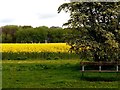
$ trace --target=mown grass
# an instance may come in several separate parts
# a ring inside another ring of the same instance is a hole
[[[120,77],[118,77],[118,73],[84,73],[84,78],[81,78],[82,74],[78,71],[80,70],[80,66],[79,64],[80,60],[18,60],[3,60],[2,64],[3,66],[2,81],[3,88],[118,88],[119,81]],[[98,78],[100,78],[99,80],[95,80]]]

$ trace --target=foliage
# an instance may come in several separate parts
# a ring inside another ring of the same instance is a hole
[[[2,36],[2,40],[3,38],[2,42],[15,42],[16,40],[16,36],[15,38],[16,33],[18,30],[18,26],[14,25],[7,25],[0,28],[2,28],[2,34],[3,32]]]
[[[62,12],[60,11],[63,10],[70,13],[70,18],[67,23],[64,24],[74,32],[74,31],[78,31],[80,33],[78,34],[69,35],[67,38],[67,43],[71,46],[71,50],[75,51],[78,55],[84,54],[84,57],[94,57],[92,58],[96,61],[101,61],[99,60],[105,61],[120,60],[120,2],[73,2],[69,3],[65,3],[58,8],[58,12]],[[82,56],[83,58],[83,55]]]
[[[35,43],[42,42],[42,44],[47,36],[47,33],[45,28],[41,27],[37,28],[34,29],[32,28],[27,28],[19,30],[16,34],[16,39],[17,37],[16,42],[21,43],[19,42],[26,43]]]
[[[64,32],[66,31],[61,28],[50,28],[48,32],[48,41],[50,42],[54,42],[59,43],[57,42],[61,43],[64,42],[64,35],[65,33]]]
[[[64,35],[65,37],[69,32],[69,30],[66,30],[62,28],[58,27],[51,27],[49,28],[45,26],[36,27],[34,28],[31,26],[19,26],[11,25],[7,25],[2,27],[2,32],[0,28],[0,37],[2,37],[2,42],[5,43],[47,43],[45,42],[54,43],[64,43],[65,41]]]
[[[2,55],[2,60],[34,60],[32,59],[37,60],[66,60],[67,59],[72,60],[79,59],[79,56],[74,53],[67,53],[63,52],[65,53],[61,52],[60,53],[56,52],[18,52],[20,53],[14,52],[3,52]]]

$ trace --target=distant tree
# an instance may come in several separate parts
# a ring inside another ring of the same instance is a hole
[[[26,26],[18,26],[21,28],[25,29],[29,28],[33,28],[34,27],[30,26],[24,25]]]
[[[0,26],[0,43],[2,43],[2,28]]]
[[[46,41],[48,37],[47,36],[49,28],[46,26],[41,26],[34,29],[38,30],[37,31],[39,35],[38,34],[39,38],[39,41],[43,43],[45,43],[45,39]]]
[[[51,27],[50,29],[49,27],[48,33],[48,37],[50,42],[53,43],[59,43],[57,42],[61,43],[59,42],[64,42],[64,37],[63,36],[65,32],[65,30],[59,27]]]
[[[62,9],[63,10],[70,13],[70,18],[67,23],[64,24],[74,32],[74,31],[78,31],[80,33],[78,34],[72,34],[67,37],[67,43],[71,46],[71,50],[75,51],[78,54],[83,57],[93,57],[94,61],[105,61],[120,60],[120,1],[118,2],[77,2],[65,3],[61,5],[58,9],[59,14],[60,13]]]
[[[39,42],[44,43],[46,38],[47,38],[47,32],[48,28],[44,26],[40,26],[42,27],[30,28],[23,28],[25,29],[21,28],[21,29],[17,31],[16,36],[17,40],[16,38],[16,42],[30,43],[38,43]]]
[[[62,27],[54,26],[49,27],[52,28],[60,28]]]
[[[4,38],[3,42],[16,42],[16,36],[15,35],[18,29],[18,26],[14,25],[5,25],[7,26],[3,26],[2,29],[3,38]],[[11,38],[11,39],[10,40],[10,38]]]

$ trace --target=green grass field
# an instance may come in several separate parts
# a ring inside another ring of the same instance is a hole
[[[2,65],[3,66],[2,75],[3,83],[2,81],[3,88],[118,88],[119,84],[120,77],[118,77],[118,73],[85,73],[84,78],[81,78],[81,74],[79,70],[80,70],[80,66],[79,64],[80,60],[18,60],[3,60]]]

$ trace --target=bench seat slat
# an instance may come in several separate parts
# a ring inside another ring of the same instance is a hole
[[[100,70],[102,71],[96,70],[83,70],[85,71],[80,70],[80,72],[120,72],[120,71],[112,70]]]
[[[102,65],[100,66],[105,65],[120,65],[120,63],[116,62],[80,62],[80,65]]]

